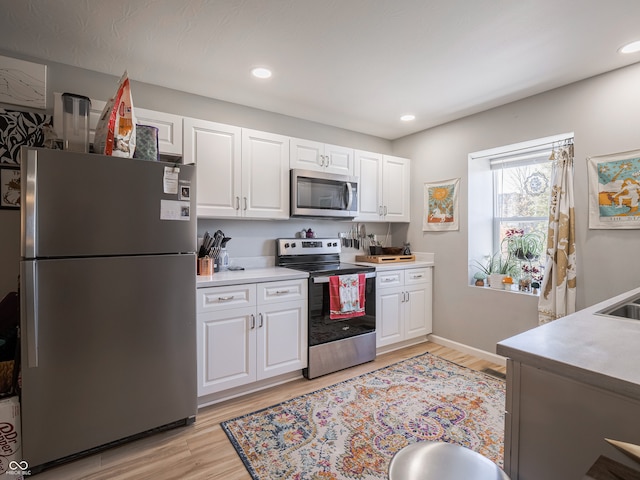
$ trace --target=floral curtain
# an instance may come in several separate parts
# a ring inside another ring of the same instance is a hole
[[[543,324],[575,312],[576,286],[576,259],[573,178],[574,163],[573,158],[573,143],[553,150],[551,160],[555,161],[552,172],[552,184],[549,215],[549,222],[547,244],[547,258],[538,306],[539,324]]]

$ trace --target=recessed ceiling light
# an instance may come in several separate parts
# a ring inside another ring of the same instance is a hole
[[[400,117],[400,121],[407,122],[415,120],[415,115],[411,114],[406,114]]]
[[[640,51],[640,39],[639,41],[635,41],[628,44],[620,48],[620,53],[634,53]]]
[[[268,69],[263,67],[258,67],[253,69],[252,70],[251,72],[254,77],[262,79],[266,79],[271,77],[272,76],[272,72]]]

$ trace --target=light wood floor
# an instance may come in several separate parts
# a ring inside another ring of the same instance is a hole
[[[194,424],[158,434],[69,463],[43,472],[34,477],[38,480],[144,480],[210,479],[229,480],[251,480],[250,476],[221,427],[219,422],[263,408],[414,356],[427,351],[461,365],[478,370],[489,368],[505,373],[505,368],[436,344],[428,342],[378,356],[375,361],[311,380],[302,379],[201,409]]]

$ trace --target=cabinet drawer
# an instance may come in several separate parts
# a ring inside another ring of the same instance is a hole
[[[204,312],[250,306],[256,306],[256,288],[255,284],[245,284],[239,285],[220,287],[203,288],[197,290],[197,313]]]
[[[419,268],[415,269],[411,269],[405,270],[405,285],[410,285],[414,284],[427,283],[431,282],[432,276],[431,268]]]
[[[275,282],[266,282],[258,284],[257,289],[257,301],[259,305],[269,304],[286,301],[302,300],[307,298],[307,279],[294,280]]]
[[[376,272],[376,288],[381,289],[393,287],[400,286],[404,284],[403,275],[403,270],[398,270],[396,271],[392,271]]]

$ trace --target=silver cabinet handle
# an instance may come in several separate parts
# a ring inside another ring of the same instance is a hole
[[[411,276],[412,279],[416,279],[423,278],[423,274],[415,274]]]
[[[247,208],[247,197],[245,197],[247,196],[243,197],[244,201],[244,209],[246,212]]]
[[[236,196],[236,210],[239,210],[240,208],[240,197],[238,196]]]
[[[320,166],[323,167],[324,167],[324,155],[320,155],[319,157],[320,161]]]
[[[381,282],[386,283],[392,282],[396,280],[392,278],[383,278],[382,277]]]
[[[387,207],[385,204],[384,209],[384,216],[388,215],[387,214]]]
[[[261,313],[259,313],[259,328],[262,328],[264,323],[263,320],[263,314]]]
[[[290,291],[288,290],[279,290],[274,293],[277,295],[281,295],[290,293]]]
[[[379,216],[383,216],[383,206],[379,206],[378,211]]]
[[[410,296],[409,292],[405,292],[406,294],[406,302],[409,302],[410,298]]]
[[[252,313],[251,316],[251,325],[250,329],[254,329],[255,327],[255,317]]]
[[[234,296],[229,296],[225,297],[218,297],[217,300],[222,302],[223,301],[229,301],[234,299]]]

